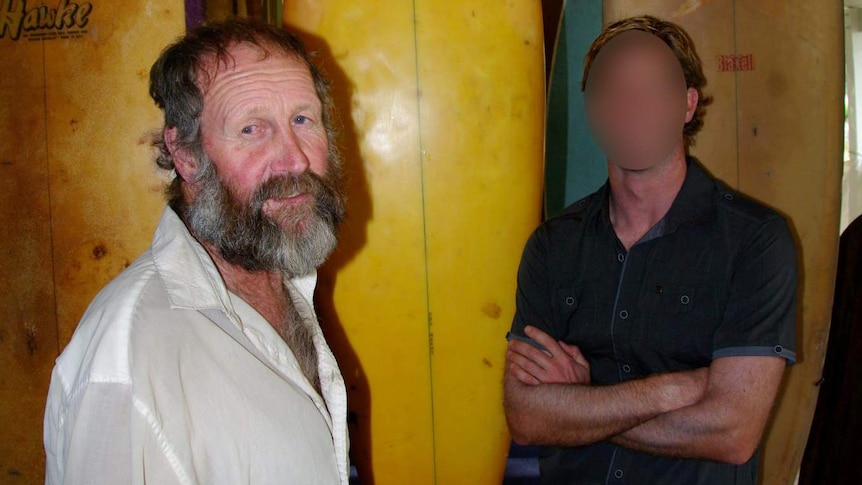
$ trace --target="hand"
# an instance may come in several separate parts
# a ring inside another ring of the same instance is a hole
[[[590,367],[588,362],[577,347],[561,341],[556,341],[548,334],[532,326],[527,326],[524,331],[528,336],[544,347],[548,351],[543,351],[528,343],[515,340],[510,340],[508,345],[507,362],[510,371],[515,378],[526,385],[533,385],[559,383],[566,384],[590,384]]]

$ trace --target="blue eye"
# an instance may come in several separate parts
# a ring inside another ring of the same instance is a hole
[[[292,121],[296,124],[305,124],[311,121],[310,120],[310,119],[305,116],[301,115],[297,116],[295,116]]]
[[[242,134],[247,135],[253,134],[255,130],[255,126],[253,125],[249,125],[251,126],[246,126],[241,129]]]

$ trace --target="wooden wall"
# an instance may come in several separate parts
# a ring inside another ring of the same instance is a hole
[[[163,204],[161,176],[156,171],[150,148],[141,138],[160,125],[160,115],[147,93],[149,67],[166,44],[184,31],[183,0],[69,1],[75,11],[71,24],[22,31],[16,40],[8,29],[0,32],[0,212],[0,330],[0,426],[5,432],[0,444],[0,483],[44,483],[44,454],[42,442],[42,420],[51,369],[60,350],[66,345],[83,311],[97,291],[148,247]],[[25,17],[33,9],[57,9],[58,0],[13,2],[23,8]]]

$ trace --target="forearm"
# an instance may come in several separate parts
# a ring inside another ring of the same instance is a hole
[[[785,366],[783,359],[771,357],[735,357],[716,360],[711,368],[708,388],[701,400],[694,404],[659,416],[611,438],[612,442],[624,447],[654,454],[741,464],[747,462],[757,449],[772,407]]]
[[[505,386],[506,401],[505,406],[510,429],[516,442],[547,445],[578,446],[604,440],[624,432],[663,414],[688,406],[699,399],[703,391],[697,371],[657,375],[646,378],[608,386],[561,384],[524,385],[512,376],[507,374]]]
[[[647,453],[685,458],[702,459],[725,462],[745,462],[753,451],[739,446],[741,440],[735,435],[736,429],[728,424],[733,421],[727,415],[726,409],[711,405],[706,399],[705,402],[660,415],[612,437],[609,441],[624,447]]]

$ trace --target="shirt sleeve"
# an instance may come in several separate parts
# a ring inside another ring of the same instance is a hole
[[[554,324],[553,312],[551,303],[552,293],[547,264],[547,234],[545,229],[542,225],[530,237],[523,252],[517,276],[516,309],[511,330],[507,338],[527,341],[531,341],[524,333],[524,328],[529,325],[537,328],[549,334],[556,339],[561,339],[561,334]]]
[[[45,421],[46,483],[54,485],[65,484],[132,483],[130,460],[130,411],[132,395],[130,385],[114,383],[88,383],[67,398],[57,389],[60,385],[56,377],[52,381]]]
[[[721,323],[714,336],[713,343],[713,358],[740,356],[777,356],[785,358],[790,365],[796,362],[797,257],[794,241],[786,222],[782,217],[774,217],[756,227],[744,243],[734,265],[728,296]]]
[[[131,385],[127,383],[87,383],[67,396],[55,375],[52,381],[45,415],[44,434],[46,457],[46,485],[133,484],[158,483],[167,485],[180,483],[161,447],[150,431],[145,418],[134,407]]]

